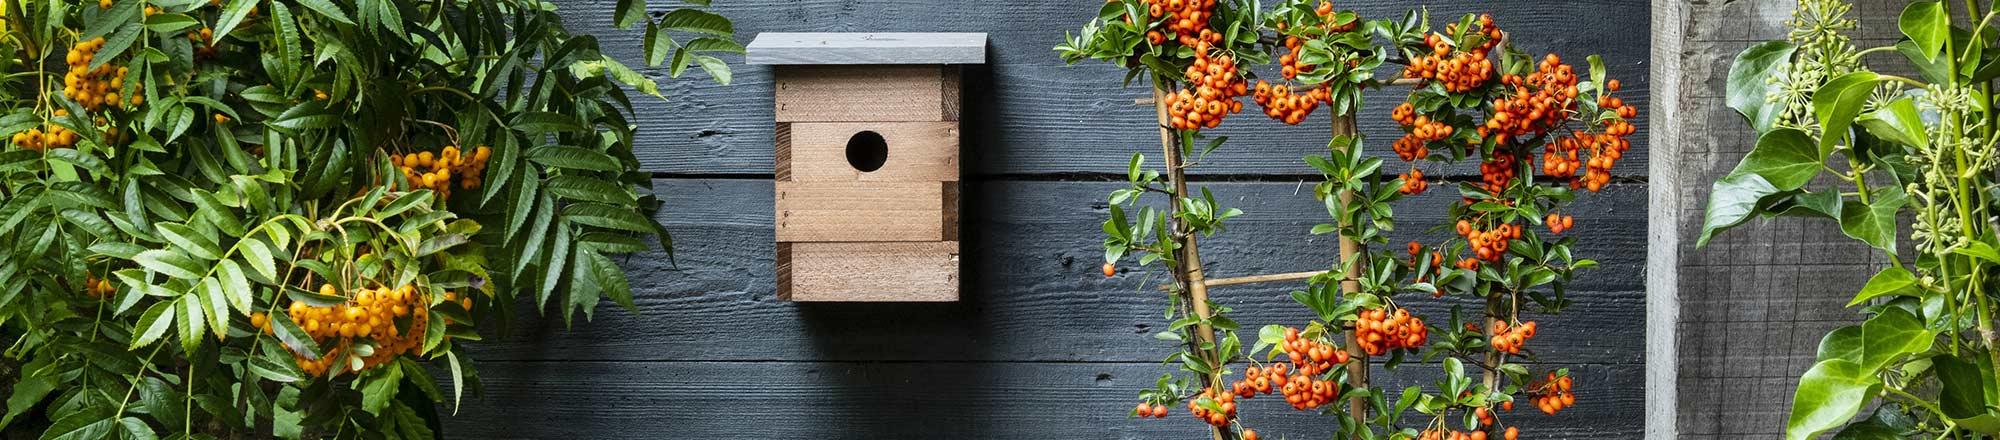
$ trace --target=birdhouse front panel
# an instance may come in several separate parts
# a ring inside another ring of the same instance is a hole
[[[775,64],[774,172],[777,291],[781,299],[796,301],[956,301],[959,290],[960,70],[956,65],[984,62],[984,34],[762,34],[749,47],[750,62]]]
[[[777,122],[876,122],[899,121],[957,121],[959,112],[959,76],[957,67],[932,65],[920,66],[868,66],[786,66],[774,68]]]

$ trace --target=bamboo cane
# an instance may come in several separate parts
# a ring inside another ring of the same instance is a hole
[[[1340,263],[1346,268],[1341,287],[1343,295],[1352,295],[1359,293],[1358,272],[1363,265],[1358,262],[1349,264],[1365,252],[1362,245],[1343,233],[1339,240]],[[1358,343],[1357,332],[1350,329],[1346,336],[1346,349],[1352,359],[1348,365],[1348,385],[1353,388],[1365,388],[1368,384],[1368,357]],[[1357,132],[1353,114],[1335,114],[1330,125],[1333,138],[1352,136]],[[1349,413],[1356,421],[1365,425],[1368,403],[1366,398],[1359,396],[1349,397]],[[1344,189],[1337,195],[1343,208],[1352,205],[1355,195],[1351,189]],[[1355,143],[1350,142],[1338,148],[1345,154],[1355,154],[1352,150]],[[1341,220],[1342,231],[1351,226],[1345,220]],[[1353,438],[1357,440],[1362,438],[1358,432]]]
[[[1195,326],[1195,340],[1190,341],[1193,349],[1212,365],[1218,365],[1220,360],[1213,349],[1203,350],[1203,346],[1216,347],[1213,329],[1207,322],[1212,316],[1208,303],[1207,286],[1204,281],[1197,243],[1197,235],[1192,231],[1179,231],[1179,222],[1174,222],[1174,235],[1180,241],[1179,266],[1175,268],[1177,281],[1185,287],[1186,299],[1196,315],[1202,322]],[[1169,126],[1169,115],[1165,97],[1167,92],[1163,85],[1154,88],[1154,105],[1157,114],[1163,151],[1163,160],[1176,197],[1188,195],[1183,160],[1179,150],[1177,135]],[[1218,393],[1223,393],[1220,367],[1203,376],[1203,381],[1208,388]],[[1219,426],[1213,429],[1213,437],[1218,440],[1234,439],[1233,432]],[[1169,207],[1170,218],[1178,218],[1180,203],[1174,200]]]

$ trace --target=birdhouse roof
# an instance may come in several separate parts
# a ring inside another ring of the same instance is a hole
[[[985,64],[987,33],[761,33],[747,47],[747,64],[778,65],[954,64]]]

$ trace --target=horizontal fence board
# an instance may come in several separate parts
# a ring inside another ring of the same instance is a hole
[[[509,336],[474,344],[477,359],[502,360],[1066,361],[1149,362],[1163,358],[1173,347],[1150,336],[1164,328],[1165,295],[1150,289],[1165,274],[1128,268],[1111,280],[1101,276],[1103,197],[1119,183],[991,182],[968,184],[961,261],[963,287],[959,302],[936,304],[800,304],[774,300],[771,182],[743,180],[662,180],[655,187],[668,204],[662,218],[676,235],[678,266],[655,254],[624,258],[640,308],[636,314],[611,307],[567,329],[560,321],[527,317]],[[1570,212],[1576,216],[1577,232],[1592,238],[1574,250],[1579,257],[1599,259],[1604,265],[1580,274],[1569,295],[1577,304],[1560,316],[1529,316],[1542,322],[1540,335],[1527,346],[1554,362],[1635,363],[1641,361],[1644,312],[1640,268],[1644,255],[1644,187],[1618,184],[1602,193],[1585,193]],[[1330,237],[1308,235],[1310,227],[1328,218],[1306,183],[1218,183],[1208,185],[1222,204],[1247,212],[1229,223],[1229,231],[1202,242],[1212,277],[1315,270],[1330,267],[1337,251]],[[1265,324],[1304,325],[1310,314],[1287,295],[1305,284],[1296,282],[1217,288],[1213,296],[1250,330]],[[1392,234],[1391,247],[1397,249],[1443,217],[1444,203],[1457,196],[1436,190],[1397,206],[1405,228]],[[1472,300],[1407,297],[1401,302],[1442,321],[1450,303],[1477,309]]]
[[[1123,69],[1093,61],[1067,67],[1051,48],[1063,41],[1063,30],[1079,28],[1099,10],[1100,0],[1066,0],[1011,4],[1003,8],[908,0],[754,0],[716,3],[716,11],[734,19],[737,40],[747,42],[760,32],[810,32],[969,31],[989,33],[991,66],[966,66],[964,122],[966,172],[972,175],[1098,173],[1120,172],[1133,152],[1158,153],[1151,106],[1134,105],[1132,99],[1151,96],[1143,83],[1122,87]],[[771,173],[774,113],[771,67],[741,65],[741,56],[725,56],[735,70],[733,86],[717,86],[699,71],[674,80],[661,69],[641,69],[662,82],[666,100],[635,96],[639,156],[646,171],[680,174]],[[1634,106],[1647,109],[1649,41],[1647,30],[1649,4],[1643,0],[1439,0],[1425,5],[1441,23],[1463,12],[1490,12],[1520,48],[1532,54],[1555,52],[1582,67],[1588,54],[1601,54],[1626,89],[1618,95]],[[1328,112],[1320,111],[1301,126],[1286,126],[1248,108],[1212,133],[1231,137],[1231,143],[1192,173],[1237,175],[1315,175],[1299,158],[1325,152]],[[643,32],[610,28],[610,1],[558,0],[574,31],[596,33],[609,56],[643,68]],[[1401,133],[1389,119],[1389,111],[1405,96],[1401,87],[1371,93],[1359,129],[1382,153]],[[1645,175],[1647,117],[1641,114],[1632,152],[1613,169],[1616,175]],[[1417,5],[1393,2],[1341,3],[1371,18],[1396,18]],[[1476,167],[1425,170],[1431,176],[1474,174]],[[1591,23],[1589,32],[1577,32],[1579,19]]]
[[[1135,419],[1125,416],[1138,401],[1137,389],[1148,386],[1170,368],[1151,363],[1077,364],[1073,363],[617,362],[524,363],[490,362],[478,365],[486,396],[467,395],[461,412],[445,419],[444,432],[453,438],[732,439],[898,439],[913,438],[1044,439],[1059,438],[1126,439],[1203,438],[1206,425],[1193,420],[1184,407],[1175,407],[1167,419]],[[1638,438],[1643,416],[1640,365],[1590,365],[1575,369],[1577,406],[1550,418],[1527,404],[1497,415],[1504,424],[1521,423],[1524,438]],[[1264,438],[1328,438],[1335,424],[1331,417],[1292,410],[1278,394],[1239,401],[1239,415]],[[1434,383],[1439,376],[1436,365],[1408,364],[1392,373],[1376,372],[1390,386]],[[439,413],[451,414],[447,403]]]

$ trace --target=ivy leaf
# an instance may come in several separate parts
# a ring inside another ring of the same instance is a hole
[[[1778,104],[1769,103],[1767,96],[1776,92],[1778,87],[1767,80],[1789,63],[1796,47],[1783,40],[1776,40],[1755,45],[1738,54],[1731,66],[1728,76],[1726,99],[1727,105],[1742,114],[1760,134],[1770,131],[1781,111]]]
[[[1815,116],[1823,129],[1823,133],[1818,145],[1819,157],[1823,158],[1830,154],[1834,146],[1849,137],[1849,130],[1880,80],[1880,76],[1872,72],[1862,71],[1843,75],[1829,80],[1813,93],[1813,105]]]
[[[1941,1],[1920,1],[1908,4],[1899,16],[1898,27],[1901,32],[1916,44],[1925,60],[1935,60],[1950,37],[1950,27],[1949,18]]]
[[[1713,185],[1707,208],[1702,232],[1697,241],[1697,247],[1703,247],[1718,232],[1737,226],[1748,219],[1758,211],[1760,201],[1771,195],[1780,192],[1761,176],[1751,173],[1749,174],[1734,174],[1717,181]]]
[[[1929,349],[1934,339],[1934,334],[1926,328],[1919,318],[1905,309],[1894,307],[1885,307],[1880,313],[1861,324],[1864,348],[1862,361],[1858,364],[1862,371],[1870,375],[1905,355],[1924,352]]]
[[[1862,289],[1846,306],[1851,307],[1857,305],[1874,298],[1890,295],[1908,295],[1917,292],[1914,287],[1916,280],[1910,272],[1900,267],[1890,267],[1879,272],[1871,278]]]
[[[1819,155],[1810,136],[1799,130],[1786,128],[1770,131],[1760,136],[1755,147],[1730,174],[1737,175],[1752,173],[1761,176],[1777,190],[1784,191],[1798,189],[1817,175],[1824,166],[1824,156]]]
[[[1845,424],[1865,406],[1880,385],[1879,379],[1863,370],[1857,363],[1843,359],[1832,359],[1818,362],[1802,376],[1796,389],[1786,431],[1786,440],[1809,440],[1825,432]]]
[[[1870,134],[1883,139],[1919,148],[1928,148],[1930,139],[1912,98],[1904,97],[1894,101],[1862,116],[1859,122]]]
[[[1895,254],[1897,233],[1896,212],[1908,202],[1908,197],[1899,187],[1889,186],[1877,190],[1869,202],[1865,204],[1858,202],[1847,203],[1842,206],[1840,222],[1842,231],[1848,236],[1891,254]]]

